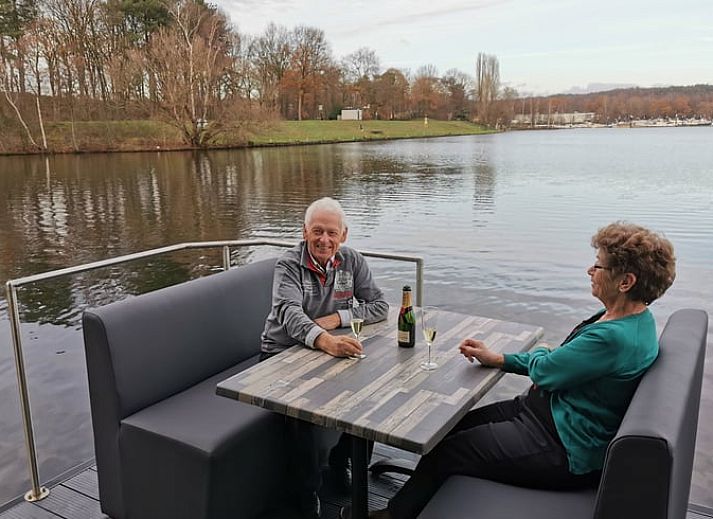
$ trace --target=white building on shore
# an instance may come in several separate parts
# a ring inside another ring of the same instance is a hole
[[[342,109],[340,119],[343,120],[362,120],[362,109]]]
[[[519,126],[531,125],[534,123],[535,126],[568,126],[586,124],[593,122],[596,114],[593,112],[578,112],[564,113],[556,112],[554,113],[541,113],[529,114],[527,113],[515,114],[512,124]]]

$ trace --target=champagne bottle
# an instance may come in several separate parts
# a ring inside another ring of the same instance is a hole
[[[399,312],[398,323],[398,327],[397,338],[399,347],[405,347],[409,348],[414,347],[415,341],[415,316],[412,304],[412,295],[410,286],[403,286],[402,304]]]

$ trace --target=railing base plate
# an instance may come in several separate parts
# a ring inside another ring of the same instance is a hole
[[[27,492],[24,496],[25,501],[30,502],[36,502],[42,500],[50,495],[50,490],[45,487],[40,487],[39,491],[39,495],[35,495],[32,490]]]

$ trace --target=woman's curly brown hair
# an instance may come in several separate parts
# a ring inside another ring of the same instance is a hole
[[[599,249],[607,255],[612,274],[617,275],[629,272],[636,275],[636,284],[626,293],[630,300],[643,302],[647,305],[663,295],[673,282],[675,278],[675,259],[673,246],[670,241],[663,236],[638,225],[624,222],[616,222],[599,229],[590,242],[594,248]]]

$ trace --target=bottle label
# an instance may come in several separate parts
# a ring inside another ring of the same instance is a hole
[[[399,330],[397,333],[397,338],[398,342],[401,342],[406,343],[410,342],[410,333],[409,331],[405,331]]]

